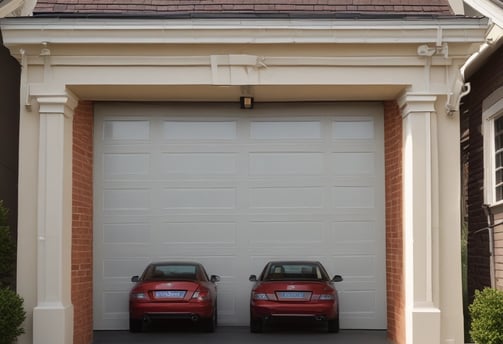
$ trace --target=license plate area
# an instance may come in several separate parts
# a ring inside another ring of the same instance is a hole
[[[311,292],[297,291],[278,291],[277,293],[276,291],[277,298],[280,300],[291,300],[304,301],[309,300],[311,296]]]
[[[163,290],[159,291],[154,291],[154,297],[158,299],[182,299],[185,297],[186,291],[182,290]]]

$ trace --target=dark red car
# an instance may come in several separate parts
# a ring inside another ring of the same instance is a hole
[[[155,262],[147,266],[141,277],[133,276],[131,280],[136,283],[130,292],[129,311],[130,323],[129,328],[131,332],[141,332],[145,322],[160,319],[189,319],[194,322],[200,322],[206,331],[213,332],[217,325],[217,288],[215,283],[221,279],[214,274],[209,278],[202,264],[191,262]]]
[[[255,275],[251,275],[249,280],[255,282],[251,292],[250,311],[250,332],[262,332],[266,321],[278,319],[286,320],[301,319],[311,319],[328,322],[328,332],[339,332],[339,309],[338,294],[333,282],[341,282],[343,277],[336,275],[331,279],[320,262],[308,261],[273,261],[266,265],[258,279]]]

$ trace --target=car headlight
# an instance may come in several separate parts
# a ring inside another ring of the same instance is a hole
[[[321,300],[328,301],[335,300],[335,296],[331,294],[322,294],[319,299]]]
[[[256,300],[268,300],[267,294],[263,293],[253,293],[253,299]]]
[[[132,299],[142,300],[147,299],[147,295],[144,293],[132,293],[131,295]]]

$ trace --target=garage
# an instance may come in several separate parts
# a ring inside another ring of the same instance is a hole
[[[128,329],[128,293],[132,285],[131,276],[140,274],[149,262],[155,260],[195,260],[203,263],[209,274],[220,275],[218,307],[220,325],[249,325],[249,274],[258,274],[267,261],[273,259],[309,259],[322,261],[330,275],[341,274],[345,280],[337,285],[340,295],[341,327],[347,329],[386,329],[386,321],[383,107],[381,103],[257,103],[252,110],[243,110],[235,103],[168,104],[156,103],[97,103],[95,107],[94,154],[94,329],[99,330]]]

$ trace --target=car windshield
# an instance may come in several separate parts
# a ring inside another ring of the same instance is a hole
[[[318,264],[312,263],[271,263],[266,269],[263,280],[268,281],[281,281],[304,280],[324,281],[329,279],[326,273]]]
[[[146,270],[142,280],[196,280],[200,279],[200,272],[197,265],[189,264],[159,264],[155,265],[152,265]]]

